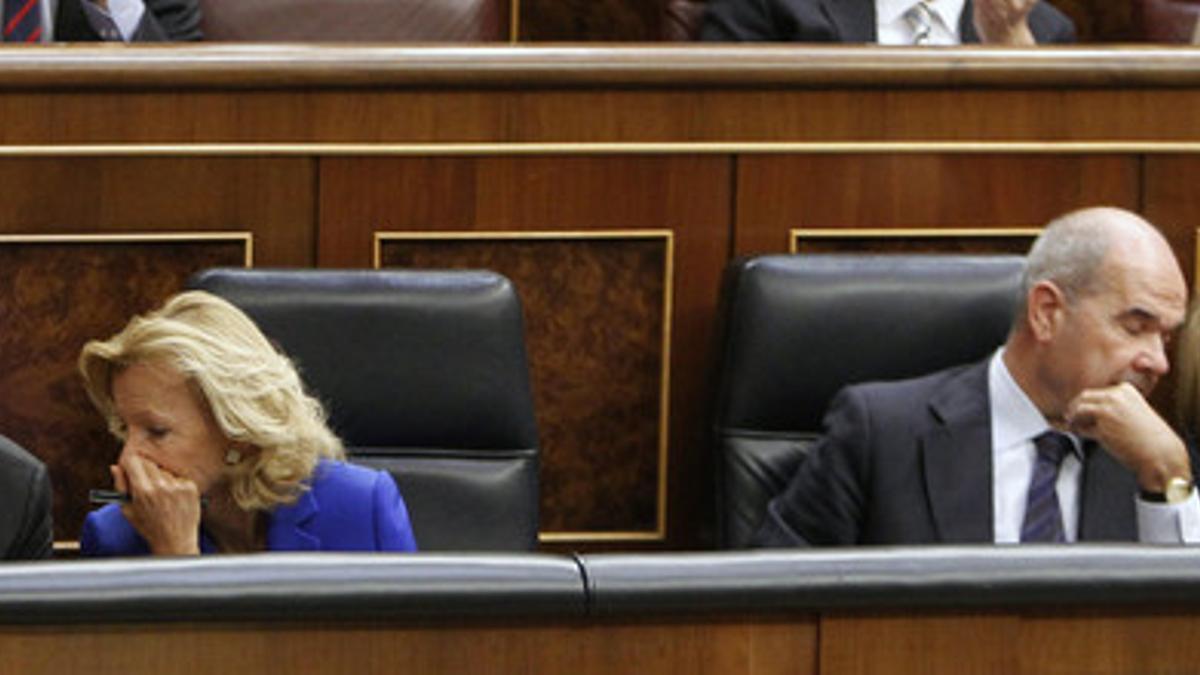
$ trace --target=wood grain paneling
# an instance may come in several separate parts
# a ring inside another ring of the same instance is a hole
[[[1200,192],[1195,188],[1200,177],[1200,157],[1193,155],[1164,155],[1144,158],[1144,179],[1143,214],[1163,230],[1180,260],[1185,274],[1194,287],[1200,277],[1197,273],[1197,229],[1200,225]]]
[[[286,672],[300,674],[337,673],[392,674],[398,671],[421,673],[502,673],[608,675],[615,673],[646,673],[652,675],[815,675],[817,647],[816,620],[803,618],[790,620],[732,619],[705,621],[586,622],[562,620],[553,624],[516,621],[504,627],[478,622],[425,626],[375,624],[276,625],[184,624],[0,628],[0,646],[8,669],[28,675],[75,672],[129,675],[181,675],[218,672],[241,673]]]
[[[1196,285],[1200,277],[1196,268],[1200,261],[1197,257],[1197,228],[1200,224],[1197,216],[1200,212],[1200,197],[1195,188],[1200,175],[1200,157],[1192,155],[1163,155],[1144,158],[1142,213],[1160,228],[1171,243],[1192,290],[1193,304],[1196,297]],[[1154,392],[1153,401],[1157,409],[1173,420],[1175,380],[1176,373],[1173,369],[1160,383]]]
[[[5,197],[0,203],[0,233],[49,233],[249,231],[255,236],[255,264],[306,266],[314,264],[314,163],[312,159],[145,157],[52,157],[40,158],[0,157],[0,185],[4,185]]]
[[[600,82],[554,88],[534,82],[532,91],[490,85],[441,91],[428,85],[364,91],[251,90],[232,95],[208,91],[102,93],[47,93],[7,92],[0,99],[0,117],[17,120],[0,130],[0,144],[30,144],[52,138],[55,143],[215,143],[646,142],[724,142],[1007,141],[1033,143],[1048,141],[1176,141],[1200,138],[1200,119],[1188,113],[1194,96],[1185,88],[1145,89],[969,89],[949,80],[943,87],[886,89],[865,84],[836,85],[836,72],[810,82],[797,72],[797,86],[788,88],[768,80],[757,90],[732,83],[621,86]],[[1096,110],[1122,110],[1120,115],[1097,115]],[[792,54],[788,62],[804,63],[802,55]],[[727,79],[754,74],[732,72]],[[673,74],[676,63],[663,63]]]
[[[180,288],[191,273],[212,266],[244,266],[247,242],[231,239],[139,243],[135,241],[60,243],[24,243],[0,240],[0,324],[6,328],[0,332],[0,419],[5,420],[2,432],[47,462],[53,482],[56,539],[74,539],[88,509],[87,489],[111,485],[108,466],[115,461],[118,446],[83,391],[76,368],[79,351],[88,339],[105,338],[119,330],[132,315],[151,309]]]
[[[660,479],[666,467],[660,464],[660,416],[653,413],[664,408],[663,340],[669,306],[667,293],[673,253],[667,232],[647,235],[565,237],[549,239],[506,238],[454,239],[390,237],[381,242],[381,267],[487,269],[506,275],[514,284],[522,301],[541,452],[541,531],[622,531],[659,532]]]
[[[670,354],[671,363],[668,478],[668,546],[693,546],[705,537],[711,514],[711,482],[696,477],[709,469],[704,421],[715,308],[720,275],[729,254],[730,160],[719,157],[535,157],[353,158],[323,160],[321,173],[320,264],[324,266],[369,266],[374,231],[576,231],[582,233],[637,229],[667,229],[674,233],[675,267]],[[613,521],[607,510],[624,508],[589,497],[586,510],[552,500],[544,502],[543,521],[556,529],[575,530]],[[579,413],[565,437],[589,438],[611,421]],[[562,448],[564,466],[590,466],[595,459],[581,455],[577,465],[569,456],[586,451],[587,446],[573,443]],[[606,329],[602,324],[578,327],[597,340]],[[645,359],[635,353],[612,352],[608,359]],[[529,321],[553,321],[554,317],[534,317],[528,308]],[[606,495],[607,500],[643,499],[639,497]],[[558,488],[543,481],[545,494],[554,494]],[[610,361],[608,366],[619,372],[626,366]],[[607,468],[618,475],[628,470],[620,466]],[[604,488],[600,480],[591,495],[599,495]],[[651,417],[656,409],[652,405],[641,413]]]
[[[49,626],[6,626],[0,629],[0,648],[11,671],[31,675],[71,672],[130,675],[185,675],[216,672],[393,673],[398,669],[423,673],[614,673],[746,675],[855,675],[894,674],[1098,675],[1191,674],[1200,655],[1200,626],[1186,609],[1036,609],[833,613],[772,618],[723,616],[635,620],[517,620],[500,627],[495,621],[473,620],[417,625],[401,623],[181,623]]]
[[[897,613],[893,615],[822,615],[820,627],[822,639],[820,661],[820,673],[843,675],[875,673],[880,664],[888,664],[888,673],[977,673],[981,675],[1013,675],[1017,672],[1018,652],[1014,643],[1017,619],[1010,614],[976,614],[954,613],[923,615]]]
[[[503,627],[479,622],[460,622],[453,626],[362,625],[331,623],[322,625],[180,624],[0,628],[0,645],[7,669],[27,675],[76,672],[129,675],[186,675],[196,673],[349,673],[390,675],[399,671],[419,673],[502,673],[608,675],[615,673],[680,674],[815,675],[817,646],[815,619],[772,620],[759,618],[746,620],[613,622],[560,621],[553,624],[517,621]]]
[[[1019,673],[1114,675],[1125,673],[1186,673],[1194,671],[1194,665],[1200,658],[1200,627],[1193,617],[1186,616],[1175,609],[1133,611],[1084,609],[1073,611],[1053,611],[1049,609],[1023,614],[1013,643],[1022,644]]]
[[[1103,203],[1137,209],[1140,176],[1138,160],[1125,156],[904,155],[856,155],[834,156],[800,156],[744,157],[739,160],[736,253],[787,252],[790,229],[985,227],[1040,227],[1053,217],[1075,208]]]
[[[1200,655],[1200,628],[1193,618],[1175,611],[1096,610],[1023,611],[1019,612],[983,611],[974,613],[956,612],[826,615],[821,618],[821,673],[843,675],[878,673],[883,664],[891,674],[992,673],[998,675],[1051,674],[1094,675],[1150,673],[1190,673]]]

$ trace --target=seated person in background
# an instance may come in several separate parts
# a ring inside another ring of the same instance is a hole
[[[1170,246],[1155,228],[1135,214],[1112,208],[1092,208],[1068,214],[1050,223],[1030,250],[1017,312],[1006,344],[987,360],[910,380],[849,386],[835,397],[825,419],[826,434],[803,462],[783,493],[771,501],[755,543],[776,546],[1054,541],[1099,541],[1190,542],[1200,540],[1200,505],[1193,484],[1192,464],[1184,443],[1144,399],[1168,367],[1165,345],[1184,317],[1187,288]]]
[[[1180,333],[1177,354],[1177,387],[1175,401],[1178,422],[1180,428],[1193,446],[1200,442],[1200,297],[1193,304],[1186,323]]]
[[[51,557],[53,540],[51,513],[51,489],[47,469],[43,463],[4,437],[0,436],[0,515],[0,554],[5,560],[38,559]]]
[[[4,16],[3,42],[43,42],[112,41],[137,42],[155,42],[201,40],[200,22],[201,14],[199,0],[3,0]]]
[[[276,352],[251,319],[227,301],[199,290],[175,295],[161,309],[133,319],[113,338],[86,344],[78,361],[89,396],[123,445],[117,465],[110,467],[116,489],[130,498],[124,504],[110,504],[88,515],[81,534],[81,552],[84,556],[305,550],[370,551],[413,551],[416,546],[404,503],[390,474],[344,463],[341,442],[327,429],[321,404],[306,392],[290,359]]]
[[[1075,41],[1075,29],[1070,19],[1046,2],[1035,0],[709,0],[699,39],[711,41],[835,42],[895,45],[948,45],[981,43],[1031,46],[1038,43],[1071,43]]]

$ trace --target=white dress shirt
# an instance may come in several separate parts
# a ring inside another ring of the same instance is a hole
[[[915,36],[915,27],[906,15],[917,0],[876,0],[877,40],[880,45],[913,45]],[[945,46],[962,44],[959,28],[960,18],[964,8],[965,0],[930,0],[926,3],[931,11],[933,19],[927,45]]]
[[[996,543],[1019,543],[1025,512],[1027,494],[1036,458],[1033,438],[1052,428],[1012,377],[1003,361],[1003,347],[993,355],[989,365],[988,382],[992,440],[994,539]],[[1200,543],[1200,502],[1194,488],[1189,499],[1179,504],[1163,504],[1146,502],[1132,494],[1127,497],[1136,503],[1139,540],[1145,543]],[[1077,541],[1082,473],[1082,455],[1080,439],[1069,433],[1075,451],[1064,457],[1056,486],[1066,542]]]

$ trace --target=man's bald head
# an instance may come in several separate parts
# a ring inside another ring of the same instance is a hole
[[[1070,301],[1104,288],[1105,278],[1103,271],[1110,254],[1116,252],[1125,255],[1152,250],[1170,253],[1170,246],[1156,227],[1137,214],[1114,207],[1093,207],[1070,212],[1050,222],[1033,245],[1027,257],[1013,328],[1019,327],[1024,322],[1029,291],[1041,281],[1050,281],[1060,288]]]

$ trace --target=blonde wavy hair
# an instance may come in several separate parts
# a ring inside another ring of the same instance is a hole
[[[123,439],[124,432],[110,393],[113,376],[135,363],[166,364],[183,374],[199,393],[228,441],[249,444],[259,450],[227,468],[233,497],[244,510],[265,510],[279,504],[292,502],[307,488],[305,483],[322,457],[341,459],[345,456],[341,441],[329,430],[322,404],[306,392],[292,360],[277,351],[250,318],[227,301],[204,291],[187,291],[171,297],[160,309],[133,318],[119,333],[104,341],[90,341],[83,347],[78,364],[88,394],[116,437]]]

